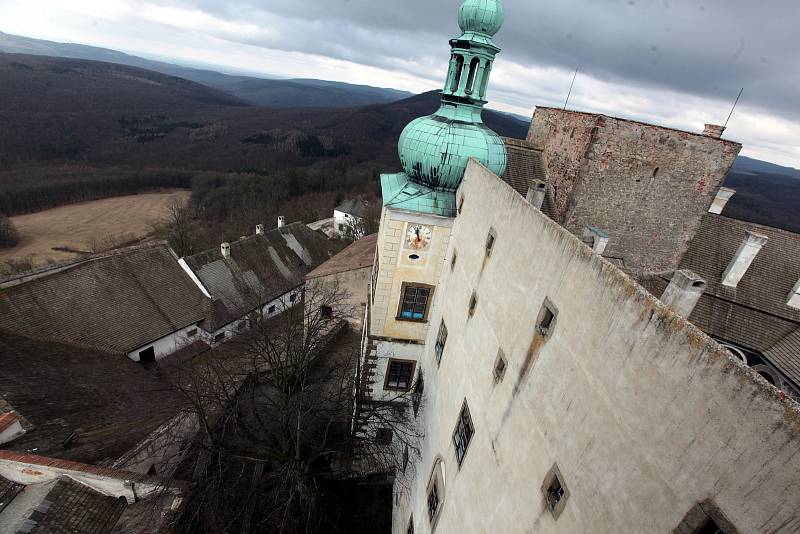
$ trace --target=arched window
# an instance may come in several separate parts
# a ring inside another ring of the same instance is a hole
[[[480,98],[485,99],[487,88],[492,66],[492,61],[487,60],[484,67],[482,77],[480,91]]]
[[[468,78],[465,93],[467,94],[471,94],[473,93],[477,71],[480,62],[479,58],[475,58],[471,61],[470,65]]]
[[[456,56],[455,71],[452,81],[450,92],[457,92],[459,88],[463,69],[464,64],[464,60],[463,56]]]

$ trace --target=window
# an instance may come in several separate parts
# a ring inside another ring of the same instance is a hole
[[[225,332],[221,332],[214,337],[214,341],[218,343],[224,341],[226,334]]]
[[[155,354],[154,347],[150,347],[146,349],[139,352],[139,362],[144,364],[151,363],[155,362],[156,358],[155,359]]]
[[[564,482],[564,479],[557,464],[554,464],[546,476],[543,483],[542,488],[547,506],[556,520],[561,515],[569,497],[569,492]]]
[[[427,500],[428,512],[430,520],[432,524],[437,516],[437,512],[439,511],[439,496],[438,485],[436,480],[434,480],[429,490]]]
[[[457,213],[460,215],[462,212],[465,200],[465,196],[462,194],[459,199],[457,210]]]
[[[400,360],[390,359],[388,364],[384,388],[388,390],[409,390],[411,386],[411,381],[414,371],[416,362],[408,360]]]
[[[376,251],[375,262],[372,274],[372,281],[371,279],[372,287],[372,302],[374,303],[375,294],[377,285],[378,278],[380,270],[380,265],[379,256]]]
[[[333,309],[331,306],[327,305],[322,305],[320,309],[321,314],[323,318],[327,318],[329,319],[333,317]]]
[[[493,375],[495,384],[500,383],[502,380],[507,366],[504,354],[502,350],[499,350],[495,363]]]
[[[554,330],[557,316],[557,310],[553,304],[546,298],[541,308],[537,321],[537,331],[542,337],[549,338]]]
[[[456,264],[457,258],[457,251],[454,249],[452,254],[450,266],[452,272],[453,271]]]
[[[402,297],[399,308],[397,319],[401,320],[418,321],[423,321],[427,320],[427,314],[433,287],[426,285],[415,285],[404,283],[401,292]]]
[[[375,440],[377,444],[382,445],[387,445],[391,444],[393,437],[393,433],[391,429],[385,428],[379,428],[376,432]]]
[[[297,295],[293,293],[293,294],[290,295],[289,299],[291,303],[294,303],[296,300]]]
[[[450,90],[452,92],[457,92],[459,88],[461,80],[463,68],[464,68],[464,60],[463,56],[456,56],[455,69]]]
[[[417,416],[422,400],[423,395],[424,391],[424,383],[422,370],[420,369],[417,376],[417,379],[414,386],[414,390],[412,396],[412,405],[415,417]]]
[[[488,234],[485,246],[485,253],[487,257],[490,257],[494,246],[496,237],[495,238],[495,233],[492,229]]]
[[[414,534],[413,516],[411,516],[408,523],[406,534]]]
[[[477,297],[476,293],[473,292],[473,293],[470,300],[468,312],[468,316],[471,317],[473,316],[477,305]]]
[[[726,534],[722,530],[716,523],[713,519],[709,518],[705,524],[696,534]]]
[[[708,499],[696,504],[686,515],[683,520],[673,532],[684,534],[738,534],[738,530],[725,516],[713,500]]]
[[[270,305],[268,309],[268,313],[271,314],[275,312],[276,308],[276,306],[274,305]]]
[[[466,400],[465,399],[453,436],[453,440],[455,445],[457,462],[460,467],[466,454],[467,449],[472,437],[474,434],[474,430]]]
[[[198,331],[198,329],[196,328],[194,328],[187,331],[187,336],[189,337],[193,337],[197,335]]]
[[[446,326],[442,319],[437,337],[435,347],[435,352],[437,364],[438,365],[440,364],[442,357],[448,334]]]
[[[473,93],[477,71],[480,62],[480,58],[473,58],[470,64],[468,78],[465,93],[470,95]]]

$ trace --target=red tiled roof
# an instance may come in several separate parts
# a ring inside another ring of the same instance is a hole
[[[10,413],[5,413],[0,416],[0,432],[4,431],[20,419],[16,414]]]
[[[109,478],[124,480],[131,480],[141,482],[149,482],[158,483],[159,479],[148,475],[96,466],[65,460],[29,454],[24,454],[6,450],[0,450],[0,461],[9,461],[37,465],[44,467],[87,473]]]
[[[308,274],[306,276],[307,279],[311,279],[364,268],[371,266],[374,260],[375,250],[377,243],[378,234],[372,234],[356,241]]]

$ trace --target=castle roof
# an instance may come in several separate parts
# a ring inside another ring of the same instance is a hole
[[[377,243],[378,234],[373,234],[364,237],[356,241],[309,273],[305,278],[310,279],[317,278],[370,267],[372,266],[374,260]]]
[[[268,302],[303,284],[306,274],[329,258],[340,247],[321,234],[310,229],[304,224],[297,222],[260,234],[253,235],[231,243],[230,258],[224,258],[219,247],[185,258],[185,261],[212,296],[214,312],[207,325],[209,330],[216,330],[242,317]]]
[[[15,285],[13,281],[0,285],[0,329],[35,338],[43,338],[116,353],[129,352],[202,320],[209,314],[208,301],[180,266],[174,254],[164,241],[149,245],[130,248],[43,270]]]

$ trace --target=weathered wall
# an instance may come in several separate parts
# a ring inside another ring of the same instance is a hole
[[[367,301],[369,297],[369,286],[371,278],[372,266],[368,266],[360,269],[355,269],[339,273],[309,279],[309,283],[318,284],[325,286],[335,286],[347,293],[347,298],[342,299],[341,305],[349,316],[347,320],[360,331],[364,316]]]
[[[598,227],[611,234],[605,257],[622,258],[627,269],[654,272],[664,272],[676,269],[681,258],[741,147],[738,143],[647,124],[599,115],[537,107],[528,137],[544,148],[543,156],[548,172],[548,180],[554,188],[570,190],[572,196],[567,200],[556,197],[562,224],[578,236],[586,226]]]
[[[425,434],[422,457],[409,491],[400,493],[394,511],[394,533],[404,532],[412,512],[417,532],[428,532],[425,489],[437,454],[445,459],[445,488],[437,534],[470,532],[603,533],[671,533],[696,504],[710,498],[741,533],[787,533],[800,531],[800,409],[693,326],[672,313],[640,286],[531,206],[503,182],[472,161],[460,190],[468,199],[452,230],[451,246],[458,246],[458,261],[452,273],[445,268],[430,321],[435,324],[443,317],[451,330],[440,367],[435,367],[433,349],[436,332],[430,329],[421,361],[426,377]],[[570,495],[557,521],[546,506],[540,485],[553,464],[557,462]],[[462,466],[457,466],[452,434],[463,400],[467,399],[475,430]],[[544,342],[533,326],[546,297],[559,311],[551,336]],[[508,365],[503,381],[495,385],[491,374],[499,348],[506,354]],[[492,256],[486,262],[482,238],[491,226],[498,234]],[[480,295],[474,317],[466,316],[471,292]]]
[[[453,219],[384,207],[378,239],[378,250],[380,267],[372,310],[370,334],[374,336],[405,340],[421,340],[425,338],[430,322],[419,322],[396,320],[403,282],[420,283],[435,286],[440,277],[447,249],[451,226]],[[426,250],[412,250],[407,241],[407,234],[410,227],[419,223],[431,229],[433,235]],[[414,253],[420,258],[413,260],[408,257]]]

